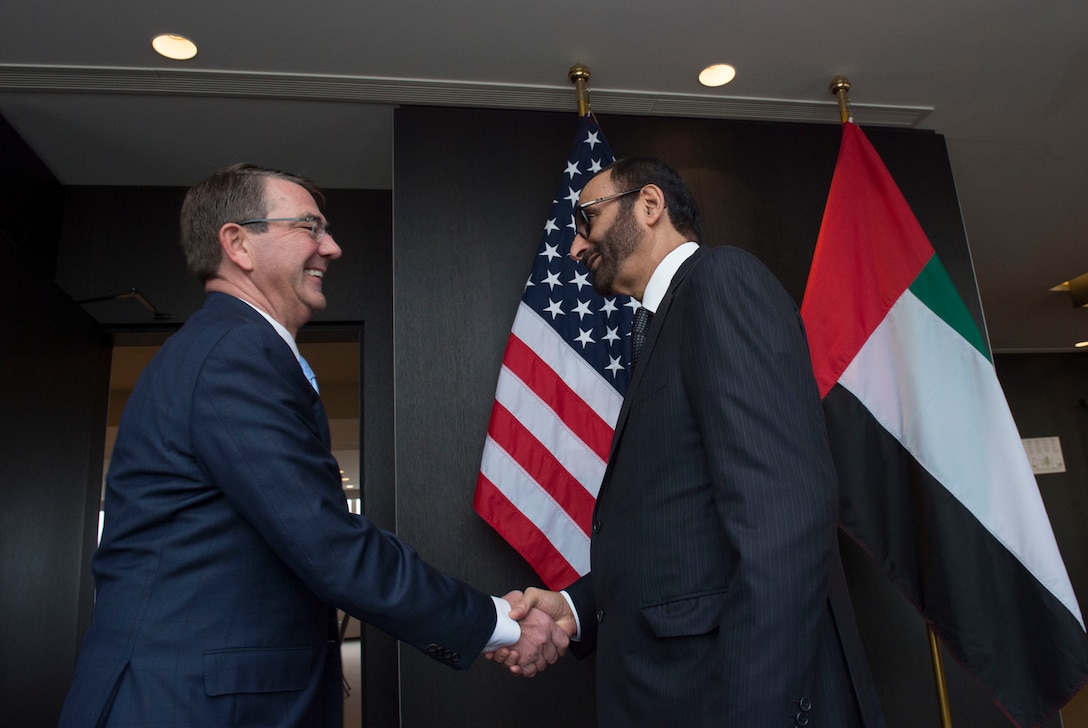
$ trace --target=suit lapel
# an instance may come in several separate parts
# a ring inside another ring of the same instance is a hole
[[[667,319],[678,289],[683,286],[690,273],[706,251],[701,245],[679,268],[671,281],[668,289],[658,309],[654,314],[640,357],[640,362],[630,382],[618,416],[610,451],[609,459],[598,497],[598,504],[610,479],[615,454],[626,424],[631,403],[634,399],[642,379],[643,375],[650,363],[659,334]]]
[[[326,412],[323,406],[320,396],[315,396],[313,410],[318,429],[319,434],[326,447],[331,448],[331,435]]]
[[[234,311],[254,321],[270,327],[272,326],[260,313],[247,303],[235,297],[219,292],[213,292],[207,295],[207,302],[212,308]],[[326,446],[331,448],[331,435],[327,415],[320,397],[302,374],[301,381],[305,383],[305,389],[312,400],[312,410],[318,434]],[[290,349],[285,340],[283,345]],[[303,374],[300,365],[298,373]],[[292,358],[295,353],[291,352]]]

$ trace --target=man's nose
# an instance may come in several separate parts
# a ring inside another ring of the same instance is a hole
[[[587,240],[578,233],[577,232],[571,246],[570,257],[575,260],[581,260],[583,255],[589,250],[590,246]]]
[[[332,236],[326,231],[320,242],[318,251],[321,256],[334,260],[340,258],[342,253],[341,249]]]

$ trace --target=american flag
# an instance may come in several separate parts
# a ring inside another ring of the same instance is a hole
[[[577,137],[552,204],[535,261],[515,318],[500,372],[474,500],[475,510],[526,559],[550,589],[562,588],[589,571],[591,519],[595,501],[605,470],[614,428],[628,381],[630,321],[639,303],[627,297],[603,298],[593,291],[586,268],[568,257],[574,234],[573,210],[585,181],[614,158],[593,116],[581,117]]]

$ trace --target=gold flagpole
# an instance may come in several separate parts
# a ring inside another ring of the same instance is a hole
[[[581,64],[576,64],[568,70],[568,77],[571,82],[575,84],[577,96],[578,112],[579,117],[584,117],[590,115],[587,84],[590,77],[590,72],[588,68]]]
[[[939,641],[937,636],[931,624],[927,623],[927,631],[930,649],[932,666],[937,693],[941,724],[941,728],[952,728],[951,715]],[[838,98],[841,120],[844,124],[852,120],[852,116],[847,95],[851,85],[849,80],[842,76],[836,76],[830,83],[830,92]]]
[[[949,703],[941,653],[938,638],[931,624],[927,624],[927,631],[928,635],[935,682],[938,696],[938,702],[942,728],[952,728],[950,707]]]
[[[841,76],[837,76],[831,80],[830,89],[831,93],[838,98],[841,120],[844,124],[851,120],[849,101],[847,94],[850,88],[850,81],[846,78]]]

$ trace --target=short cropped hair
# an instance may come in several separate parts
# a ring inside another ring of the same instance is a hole
[[[660,159],[641,157],[620,159],[603,169],[611,172],[613,185],[617,191],[641,188],[651,183],[662,189],[669,218],[674,228],[690,240],[696,242],[701,242],[702,237],[700,215],[695,200],[680,175],[671,167]],[[622,199],[622,204],[626,210],[630,210],[637,200],[637,196],[628,196]]]
[[[300,186],[312,195],[319,205],[324,206],[324,195],[313,181],[300,176],[247,163],[238,163],[216,172],[187,191],[180,213],[181,242],[189,271],[203,283],[217,275],[222,259],[222,252],[218,238],[220,229],[226,223],[266,217],[268,209],[265,188],[267,179],[282,179]],[[267,230],[267,223],[254,225],[258,233]]]

